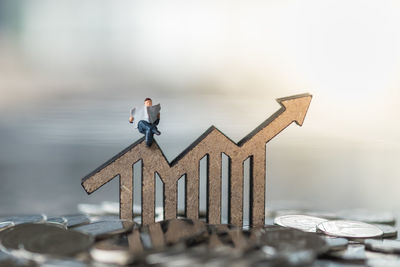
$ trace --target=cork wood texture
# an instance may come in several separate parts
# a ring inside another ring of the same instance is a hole
[[[240,226],[243,222],[243,162],[250,157],[250,225],[264,225],[265,211],[266,155],[266,148],[265,144],[273,138],[293,122],[302,125],[312,98],[311,94],[303,94],[284,98],[276,99],[281,106],[280,109],[236,144],[213,125],[170,163],[167,159],[155,140],[151,147],[147,147],[143,137],[134,143],[82,179],[82,186],[88,194],[92,193],[115,177],[119,176],[120,186],[120,219],[132,219],[133,213],[133,164],[141,160],[142,172],[142,223],[147,225],[155,222],[155,178],[157,173],[164,184],[164,219],[175,219],[177,215],[177,182],[184,174],[186,178],[185,203],[187,217],[194,219],[199,218],[199,193],[200,161],[203,157],[207,156],[207,221],[212,224],[221,224],[221,184],[222,152],[229,157],[229,198],[228,202],[229,216],[229,223]]]

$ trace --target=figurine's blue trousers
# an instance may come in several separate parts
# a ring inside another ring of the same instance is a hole
[[[158,132],[156,125],[158,121],[158,120],[154,123],[156,124],[152,124],[144,120],[142,120],[138,122],[138,128],[139,132],[145,135],[146,146],[150,147],[153,141],[153,134]]]

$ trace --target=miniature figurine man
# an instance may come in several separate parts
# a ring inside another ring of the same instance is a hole
[[[140,133],[145,135],[146,146],[150,147],[153,141],[153,134],[159,135],[162,133],[157,129],[160,119],[160,112],[159,112],[161,108],[159,104],[153,106],[151,97],[144,100],[144,107],[137,109],[133,108],[130,113],[129,122],[132,123],[135,121],[134,127],[138,129]]]

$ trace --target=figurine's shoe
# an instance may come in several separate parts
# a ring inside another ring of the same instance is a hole
[[[160,135],[162,133],[157,129],[153,129],[153,133],[157,135]]]

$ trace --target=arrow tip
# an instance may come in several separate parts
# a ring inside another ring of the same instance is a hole
[[[296,95],[291,96],[277,99],[277,102],[283,106],[284,106],[287,111],[287,112],[291,113],[291,116],[296,123],[297,125],[302,126],[312,98],[312,95],[308,93]]]

